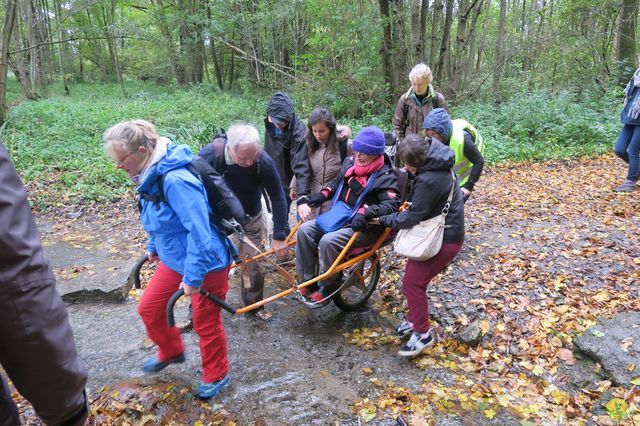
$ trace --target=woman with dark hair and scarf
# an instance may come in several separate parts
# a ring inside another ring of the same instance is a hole
[[[622,110],[620,116],[623,127],[615,144],[614,152],[628,164],[628,169],[626,178],[623,184],[614,189],[615,192],[631,192],[637,189],[636,183],[639,177],[640,157],[640,68],[638,68],[624,90],[625,97]]]
[[[315,194],[332,181],[338,174],[347,151],[344,145],[348,143],[347,138],[339,136],[337,123],[332,113],[327,108],[315,108],[309,116],[306,143],[311,172],[310,194]],[[329,209],[329,200],[318,207],[311,208],[303,203],[298,210],[301,220],[307,221]],[[294,175],[290,187],[290,199],[297,199],[297,180]]]

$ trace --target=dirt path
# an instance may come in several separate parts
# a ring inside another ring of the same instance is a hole
[[[433,419],[438,424],[518,424],[526,420],[540,425],[602,417],[601,397],[619,392],[593,371],[593,367],[572,353],[572,338],[581,333],[598,318],[627,310],[640,310],[640,255],[639,228],[640,192],[621,196],[610,192],[623,175],[622,165],[611,156],[577,161],[505,166],[487,170],[466,210],[467,235],[464,249],[454,264],[430,287],[431,309],[443,341],[412,362],[395,356],[399,343],[386,337],[405,311],[398,286],[402,273],[402,260],[390,255],[385,261],[380,285],[366,310],[346,315],[333,306],[312,312],[289,298],[269,305],[274,319],[265,323],[249,316],[223,317],[229,340],[232,388],[203,408],[186,393],[171,406],[155,405],[153,421],[169,420],[171,407],[199,407],[190,422],[202,415],[209,419],[235,420],[240,424],[356,424],[367,419],[373,424],[395,424],[397,418],[412,423],[422,418]],[[199,357],[193,332],[186,335],[188,363],[170,367],[155,379],[140,378],[140,362],[153,353],[136,313],[135,297],[123,304],[69,306],[69,310],[82,359],[90,372],[90,391],[99,404],[120,380],[137,391],[176,382],[182,390],[198,379]],[[43,235],[46,243],[81,237],[89,241],[121,241],[123,258],[140,254],[143,238],[134,211],[127,201],[101,210],[71,207],[40,219],[49,223]],[[480,347],[470,350],[448,337],[476,321],[484,336]],[[234,281],[228,295],[233,303],[238,302],[238,287]],[[140,410],[138,420],[149,411]]]

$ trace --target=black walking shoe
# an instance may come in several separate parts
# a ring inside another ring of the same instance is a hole
[[[404,321],[394,329],[397,336],[401,337],[405,337],[409,335],[414,331],[413,328],[412,324],[408,321]]]
[[[412,357],[417,355],[423,351],[426,348],[434,343],[435,339],[433,337],[430,329],[426,334],[418,334],[414,332],[408,342],[402,346],[400,350],[398,351],[398,355],[408,357]]]

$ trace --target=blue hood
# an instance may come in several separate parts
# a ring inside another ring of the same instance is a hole
[[[185,145],[176,145],[170,142],[167,144],[167,152],[159,161],[151,166],[143,175],[143,180],[138,187],[136,191],[148,193],[159,176],[165,175],[170,171],[185,166],[191,162],[193,155],[189,146]]]
[[[423,129],[430,129],[435,131],[441,134],[445,138],[444,143],[448,144],[452,133],[452,122],[450,116],[446,110],[442,108],[434,108],[425,118],[423,124]]]

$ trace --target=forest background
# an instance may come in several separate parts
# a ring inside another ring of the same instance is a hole
[[[493,167],[498,162],[529,162],[610,153],[620,126],[621,91],[635,69],[638,0],[215,0],[2,0],[0,7],[0,135],[25,182],[38,219],[51,223],[44,242],[85,243],[92,256],[91,266],[58,268],[58,283],[85,270],[94,274],[94,242],[115,244],[108,252],[124,256],[141,249],[141,230],[135,218],[132,184],[123,172],[116,170],[102,148],[102,132],[119,121],[142,117],[155,123],[160,133],[197,150],[219,130],[238,120],[254,123],[261,130],[268,100],[277,89],[291,93],[298,114],[304,121],[315,106],[326,106],[355,132],[370,123],[391,131],[391,119],[398,97],[409,88],[408,71],[421,60],[433,69],[435,87],[447,97],[453,118],[465,118],[478,128],[486,141],[487,168],[467,216],[467,247],[432,295],[444,329],[481,323],[485,344],[476,353],[446,338],[418,363],[429,370],[423,375],[380,359],[396,350],[374,352],[376,370],[362,369],[383,379],[407,373],[414,393],[386,384],[376,406],[407,410],[434,404],[448,413],[452,403],[466,414],[471,400],[482,419],[492,419],[500,411],[493,424],[508,424],[502,416],[513,415],[524,424],[563,424],[563,419],[586,418],[606,407],[611,422],[631,416],[638,425],[637,386],[631,391],[600,381],[568,386],[562,363],[573,363],[572,340],[602,317],[637,309],[638,256],[637,198],[618,196],[609,190],[624,179],[624,163],[607,154],[595,159]],[[399,266],[390,262],[378,291],[393,301],[373,308],[391,319],[400,309]],[[346,340],[382,345],[382,329],[356,329]],[[139,360],[122,345],[110,371],[115,377]],[[376,414],[372,395],[354,405],[359,418],[371,420]],[[101,315],[86,315],[78,306],[79,324],[105,324]],[[343,366],[331,358],[335,376],[373,382],[377,378],[338,375]],[[101,401],[114,405],[113,392],[104,390]],[[306,324],[307,312],[286,324]],[[259,398],[246,406],[263,407]],[[626,351],[630,343],[626,335],[621,347]],[[181,385],[174,392],[183,402]],[[250,383],[251,369],[242,377]],[[236,325],[236,331],[255,329]]]
[[[3,5],[2,51],[0,57],[0,121],[4,123],[0,134],[27,182],[38,182],[76,202],[103,199],[130,189],[126,179],[115,171],[102,151],[100,140],[103,130],[121,119],[146,118],[156,123],[162,132],[197,149],[220,128],[240,119],[260,126],[267,102],[276,89],[291,92],[297,112],[304,120],[314,106],[330,107],[340,121],[357,129],[371,123],[391,131],[391,118],[398,96],[409,88],[408,73],[414,64],[423,61],[432,67],[435,87],[447,97],[455,118],[465,118],[477,126],[488,141],[489,161],[559,158],[609,151],[620,125],[617,116],[624,87],[635,67],[638,0],[302,0],[281,2],[256,0],[213,1],[201,0],[88,0],[63,2],[59,0],[7,0]]]

